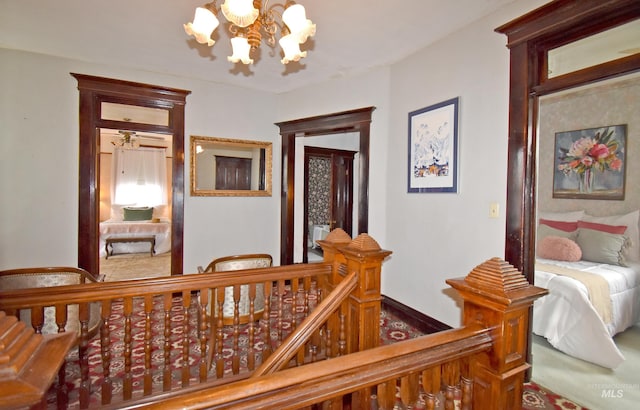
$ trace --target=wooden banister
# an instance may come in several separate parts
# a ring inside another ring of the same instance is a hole
[[[488,351],[492,346],[490,330],[476,325],[469,327],[454,329],[390,345],[383,346],[300,367],[292,368],[256,378],[248,379],[210,389],[204,384],[186,394],[165,395],[160,402],[150,399],[125,408],[170,409],[177,408],[193,410],[209,408],[214,409],[239,409],[260,408],[297,409],[374,386],[387,381],[394,380],[400,375],[415,374],[442,364]]]
[[[355,273],[351,273],[339,284],[287,338],[277,350],[259,367],[251,377],[258,377],[264,375],[273,373],[284,368],[294,355],[326,321],[332,313],[336,311],[347,297],[357,286],[358,279]]]

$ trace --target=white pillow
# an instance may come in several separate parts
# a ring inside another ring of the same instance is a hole
[[[582,218],[585,214],[585,210],[577,210],[579,211],[559,212],[546,212],[542,211],[538,212],[538,219],[545,219],[555,221],[572,222],[576,222]]]
[[[629,261],[640,262],[640,232],[639,228],[640,210],[636,210],[627,214],[604,216],[593,216],[586,214],[580,219],[584,221],[612,225],[624,225],[628,227],[624,234],[628,239],[630,243],[626,248],[624,252],[625,259]]]

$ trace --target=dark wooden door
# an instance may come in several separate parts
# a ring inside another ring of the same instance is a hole
[[[246,158],[216,156],[216,179],[215,190],[251,190],[251,158]]]
[[[313,246],[311,234],[314,226],[319,225],[329,225],[329,231],[339,227],[352,236],[353,222],[353,170],[354,152],[349,151],[312,147],[305,147],[304,177],[304,199],[303,262],[308,262],[307,247]]]

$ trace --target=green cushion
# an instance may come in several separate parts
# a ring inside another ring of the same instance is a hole
[[[123,221],[143,221],[152,219],[153,211],[154,207],[141,207],[137,208],[131,207],[124,207],[123,212],[124,210],[124,216]]]

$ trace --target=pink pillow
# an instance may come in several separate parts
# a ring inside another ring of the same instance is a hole
[[[578,222],[571,222],[559,221],[543,219],[539,219],[539,224],[548,226],[555,229],[561,230],[565,232],[574,232],[578,227]]]
[[[614,234],[624,234],[627,228],[626,224],[618,226],[599,223],[582,221],[577,221],[577,228],[584,228]]]
[[[552,235],[544,238],[538,243],[537,253],[538,257],[542,258],[562,261],[575,262],[580,260],[582,256],[581,248],[577,244],[577,243],[570,239]]]

